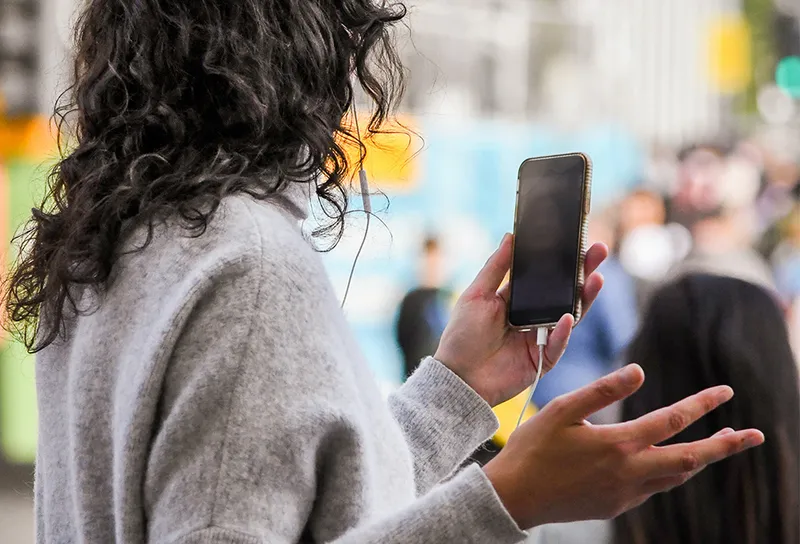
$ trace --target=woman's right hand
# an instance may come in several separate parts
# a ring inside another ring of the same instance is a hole
[[[514,433],[500,454],[483,468],[512,517],[525,529],[548,523],[613,518],[647,500],[650,496],[681,485],[708,465],[763,443],[765,436],[758,430],[735,431],[724,429],[712,437],[688,444],[657,446],[731,398],[734,392],[726,386],[712,388],[632,421],[611,425],[591,425],[585,420],[588,416],[632,394],[640,388],[644,380],[644,373],[639,365],[630,365],[585,387],[556,399]]]

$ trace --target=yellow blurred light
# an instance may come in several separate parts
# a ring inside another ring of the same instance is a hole
[[[752,79],[752,41],[750,27],[745,19],[737,15],[727,15],[713,22],[709,30],[708,53],[708,69],[712,84],[722,93],[736,93],[744,91]]]
[[[493,438],[493,442],[500,446],[504,446],[515,429],[517,421],[522,410],[525,406],[525,414],[523,417],[523,422],[533,416],[537,411],[533,405],[524,406],[531,390],[527,389],[517,396],[510,400],[497,406],[493,409],[499,421],[500,425],[498,430]]]
[[[413,123],[410,118],[400,118],[386,124],[378,134],[367,134],[368,116],[359,116],[359,126],[361,130],[361,139],[366,148],[364,167],[370,179],[371,188],[395,192],[405,192],[413,189],[418,181],[419,173],[418,157],[415,156],[419,148],[415,144],[417,138],[414,133]],[[343,143],[350,165],[358,165],[360,149],[355,143],[347,141]],[[349,115],[343,122],[354,136],[357,128]]]

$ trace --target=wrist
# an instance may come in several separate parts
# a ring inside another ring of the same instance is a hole
[[[486,391],[480,385],[481,380],[473,376],[473,374],[456,364],[452,364],[454,359],[439,350],[432,357],[437,361],[447,368],[457,376],[474,391],[488,404],[492,407],[497,405],[496,399]]]
[[[504,459],[499,456],[482,468],[485,474],[507,512],[520,528],[527,530],[532,528],[536,525],[531,514],[531,509],[522,496],[518,489],[520,480],[519,476],[507,467]]]

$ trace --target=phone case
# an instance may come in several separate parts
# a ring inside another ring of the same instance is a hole
[[[578,269],[575,296],[573,303],[573,314],[576,324],[580,321],[583,315],[582,298],[585,278],[584,269],[588,238],[588,221],[591,205],[592,162],[590,157],[583,153],[568,153],[527,159],[522,164],[531,161],[549,160],[558,158],[579,156],[585,160],[585,181],[582,199],[580,237],[578,247]],[[514,235],[512,249],[512,256],[514,253],[514,247],[516,243],[516,233],[519,203],[519,191],[520,179],[518,175],[514,220]],[[536,324],[517,326],[510,326],[513,330],[526,331],[541,327],[554,328],[557,322],[552,323]],[[509,278],[513,278],[514,270],[513,256]],[[510,303],[507,311],[510,311]]]

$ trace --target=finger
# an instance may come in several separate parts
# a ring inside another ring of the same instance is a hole
[[[644,381],[644,373],[639,365],[632,364],[575,391],[562,396],[549,403],[548,407],[560,413],[559,420],[570,424],[580,422],[602,409],[629,396],[639,389]]]
[[[588,277],[597,270],[598,267],[608,258],[609,250],[607,246],[602,243],[594,243],[589,249],[586,254],[584,261],[584,275]]]
[[[497,295],[504,301],[507,306],[510,302],[510,282],[505,282],[497,292]]]
[[[696,421],[733,397],[733,390],[727,386],[717,386],[703,391],[669,406],[655,411],[640,417],[636,420],[609,426],[606,430],[619,433],[618,439],[628,442],[635,442],[644,447],[660,443],[678,434]]]
[[[642,492],[648,496],[658,493],[667,492],[683,484],[701,472],[706,467],[702,467],[693,471],[687,472],[677,475],[673,475],[662,477],[647,481],[642,488]],[[728,427],[721,430],[714,434],[712,438],[725,436],[735,432],[734,429]]]
[[[596,272],[587,277],[581,294],[582,304],[582,308],[581,317],[583,318],[593,305],[604,285],[604,277],[600,272]]]
[[[722,460],[751,448],[761,445],[764,441],[764,434],[754,429],[747,430],[718,434],[709,438],[692,443],[650,448],[641,457],[643,469],[654,479],[680,475],[680,474],[696,472],[711,464]]]
[[[543,371],[547,372],[555,366],[563,355],[567,347],[575,322],[574,317],[570,314],[565,314],[558,322],[556,326],[549,335],[547,344],[544,353],[545,357]],[[536,340],[536,332],[532,331],[528,333],[530,342],[535,346]]]
[[[509,234],[505,234],[498,248],[487,261],[472,283],[467,289],[467,293],[472,296],[484,296],[497,293],[511,266],[512,252],[512,241],[513,237]]]
[[[642,494],[648,497],[659,493],[668,492],[684,484],[697,474],[693,472],[689,472],[674,476],[653,479],[646,482],[642,487]]]

